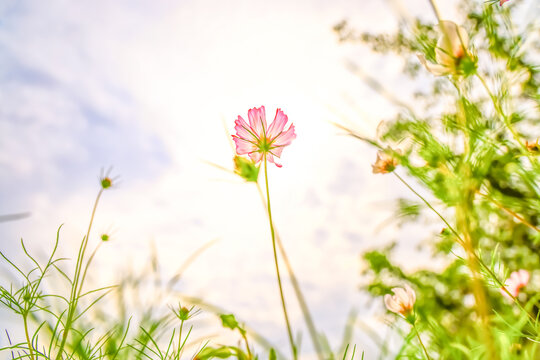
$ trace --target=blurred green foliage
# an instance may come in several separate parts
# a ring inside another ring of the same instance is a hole
[[[519,1],[511,1],[501,6],[494,2],[462,1],[460,5],[466,20],[462,24],[470,38],[470,51],[477,60],[477,67],[466,70],[470,76],[452,75],[436,78],[420,65],[416,54],[421,53],[430,61],[435,62],[435,48],[440,32],[437,25],[418,19],[412,24],[403,21],[395,34],[360,33],[343,21],[334,27],[340,41],[362,44],[385,56],[398,56],[403,59],[403,71],[409,78],[411,88],[415,88],[415,101],[395,117],[381,124],[376,144],[379,148],[398,147],[394,155],[401,165],[396,171],[420,186],[417,193],[427,194],[428,201],[413,205],[409,200],[398,203],[397,218],[415,221],[434,219],[441,224],[440,229],[429,236],[433,259],[447,264],[442,271],[421,270],[404,272],[394,259],[398,259],[393,246],[366,252],[362,257],[368,265],[365,275],[370,279],[365,289],[377,299],[391,292],[392,287],[405,283],[412,283],[417,293],[416,311],[419,318],[418,323],[429,352],[434,358],[447,359],[539,359],[538,287],[533,280],[523,289],[515,304],[503,297],[500,288],[511,270],[527,269],[534,281],[540,277],[540,217],[540,169],[534,143],[540,134],[539,67],[537,62],[540,54],[538,15],[524,14]],[[474,295],[472,266],[479,268],[489,316],[487,328],[482,323]],[[425,357],[418,343],[405,332],[403,346],[399,356]],[[469,237],[475,253],[468,255],[465,237]],[[453,225],[448,229],[431,207]],[[528,15],[531,23],[523,23],[523,18]]]

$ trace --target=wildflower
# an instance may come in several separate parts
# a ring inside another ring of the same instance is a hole
[[[505,285],[506,289],[513,297],[517,297],[521,289],[527,285],[531,276],[527,270],[522,269],[511,273]],[[510,298],[508,294],[501,287],[501,293],[508,298]]]
[[[179,304],[178,308],[175,308],[171,307],[171,309],[176,316],[177,317],[182,321],[186,321],[195,316],[201,311],[198,309],[194,311],[195,307],[193,306],[189,308],[182,306]]]
[[[104,172],[102,168],[99,179],[100,185],[103,190],[105,190],[117,185],[117,181],[119,178],[118,176],[112,177],[111,178],[110,173],[112,169],[112,167],[111,167]]]
[[[506,2],[510,0],[508,0],[500,0],[499,5],[500,6],[501,6]]]
[[[104,178],[100,179],[101,185],[103,189],[106,189],[111,187],[112,185],[112,179],[108,177],[102,177]]]
[[[403,316],[407,319],[411,315],[416,298],[415,292],[408,284],[404,288],[398,287],[392,289],[394,295],[386,294],[384,297],[384,301],[386,308],[390,311]]]
[[[391,172],[395,169],[398,164],[398,160],[387,153],[387,152],[380,150],[377,154],[376,162],[372,166],[372,170],[374,174],[385,174]]]
[[[540,139],[537,139],[536,142],[532,142],[530,143],[527,141],[525,141],[525,145],[528,151],[532,153],[536,153],[540,152],[540,146],[539,141]]]
[[[281,109],[277,109],[275,117],[272,123],[267,128],[264,105],[259,108],[253,108],[248,111],[249,126],[240,115],[235,122],[236,135],[232,136],[236,146],[236,151],[238,155],[242,155],[247,154],[256,165],[261,160],[264,154],[271,163],[279,167],[283,165],[276,163],[274,157],[280,157],[284,147],[290,144],[296,137],[294,129],[294,125],[291,124],[287,130],[284,130],[285,126],[288,121],[288,117],[283,113]]]
[[[426,68],[429,71],[435,75],[439,76],[453,74],[458,74],[460,69],[460,65],[465,58],[470,57],[467,51],[468,43],[468,36],[464,28],[451,21],[441,21],[440,23],[442,34],[439,38],[435,50],[435,56],[436,64],[427,61],[423,54],[419,54],[418,57],[420,61]]]

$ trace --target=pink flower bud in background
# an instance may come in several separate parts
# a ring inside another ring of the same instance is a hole
[[[528,284],[530,277],[530,273],[526,270],[522,269],[511,273],[509,277],[506,282],[505,286],[508,291],[513,297],[518,297],[520,290]],[[508,294],[501,287],[502,294],[508,298],[510,298]]]
[[[376,162],[372,166],[372,172],[375,174],[385,174],[391,172],[395,169],[398,164],[398,160],[390,155],[384,151],[380,150],[377,154]]]
[[[390,311],[403,316],[406,317],[411,314],[413,309],[416,298],[415,292],[408,284],[404,288],[398,287],[392,289],[394,295],[386,294],[384,297],[384,301],[386,308]]]
[[[435,50],[435,56],[436,64],[428,62],[424,54],[419,54],[418,57],[420,61],[428,71],[437,76],[450,75],[458,74],[458,69],[462,59],[467,56],[468,52],[467,51],[469,39],[468,35],[464,28],[451,21],[444,20],[440,22],[441,32],[442,33],[438,40]]]

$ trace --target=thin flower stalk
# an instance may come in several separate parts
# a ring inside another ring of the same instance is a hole
[[[425,346],[421,338],[417,328],[416,327],[416,326],[413,322],[413,328],[415,332],[421,346],[427,359],[427,360],[431,360],[431,357],[430,357],[426,347]]]
[[[289,275],[290,280],[301,310],[313,344],[319,360],[324,360],[324,353],[323,348],[318,339],[318,333],[316,329],[315,324],[300,286],[287,255],[278,232],[274,226],[276,240],[280,253]],[[256,183],[258,192],[260,196],[263,206],[268,215],[267,205],[260,185]]]
[[[266,153],[263,153],[264,161],[264,169],[266,189],[267,202],[268,216],[271,233],[274,259],[281,301],[289,340],[293,356],[293,359],[297,360],[297,349],[293,337],[288,315],[283,291],[279,267],[276,247],[276,243],[275,232],[273,224],[271,208],[269,189],[267,167],[267,162]]]
[[[27,344],[29,350],[30,356],[31,359],[34,360],[35,356],[34,358],[33,346],[29,336],[28,327],[27,314],[24,314],[23,317],[23,322],[24,328]]]

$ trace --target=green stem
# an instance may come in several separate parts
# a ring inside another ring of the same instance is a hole
[[[24,326],[25,334],[29,351],[31,359],[34,360],[34,355],[32,343],[29,336],[28,329],[27,317],[26,313],[23,317]]]
[[[71,291],[71,295],[68,310],[68,314],[64,328],[62,339],[56,358],[56,360],[62,360],[62,355],[72,323],[76,309],[80,292],[79,287],[79,281],[81,273],[83,261],[89,237],[99,200],[103,192],[103,187],[98,193],[95,201],[86,235],[83,239],[79,252]],[[82,281],[81,283],[81,290],[82,288]]]
[[[457,232],[446,220],[427,200],[417,192],[399,175],[395,172],[392,173],[408,188],[428,206],[447,226],[458,238],[461,242],[462,240],[458,233]]]
[[[250,349],[247,337],[245,332],[242,331],[241,334],[246,346],[247,351],[248,355],[248,360],[252,360],[253,358],[253,356]]]
[[[182,350],[182,332],[183,328],[184,320],[181,320],[181,322],[179,330],[178,347],[178,349],[177,358],[180,359],[180,357]]]
[[[102,243],[102,242],[98,244],[98,245],[94,250],[90,256],[85,267],[84,271],[83,271],[78,292],[77,297],[78,298],[82,292],[83,285],[90,265],[100,247],[101,247]]]
[[[423,350],[425,355],[426,355],[427,360],[431,360],[431,357],[430,357],[428,352],[420,336],[415,324],[413,322],[413,328],[416,334],[420,344]]]
[[[271,209],[270,200],[268,180],[267,167],[267,162],[266,153],[264,153],[264,162],[265,178],[267,201],[268,215],[270,228],[271,232],[273,251],[277,277],[283,311],[287,329],[288,336],[293,355],[293,359],[296,360],[297,358],[297,350],[294,342],[290,324],[286,307],[282,286],[278,262],[276,246],[275,233],[273,225]]]
[[[287,255],[279,235],[275,228],[275,237],[279,250],[288,272],[292,286],[300,306],[306,325],[319,360],[324,360],[324,354],[322,346],[318,339],[318,333],[316,329],[315,324],[306,301]],[[257,182],[256,184],[262,203],[268,215],[267,205],[260,185]]]

